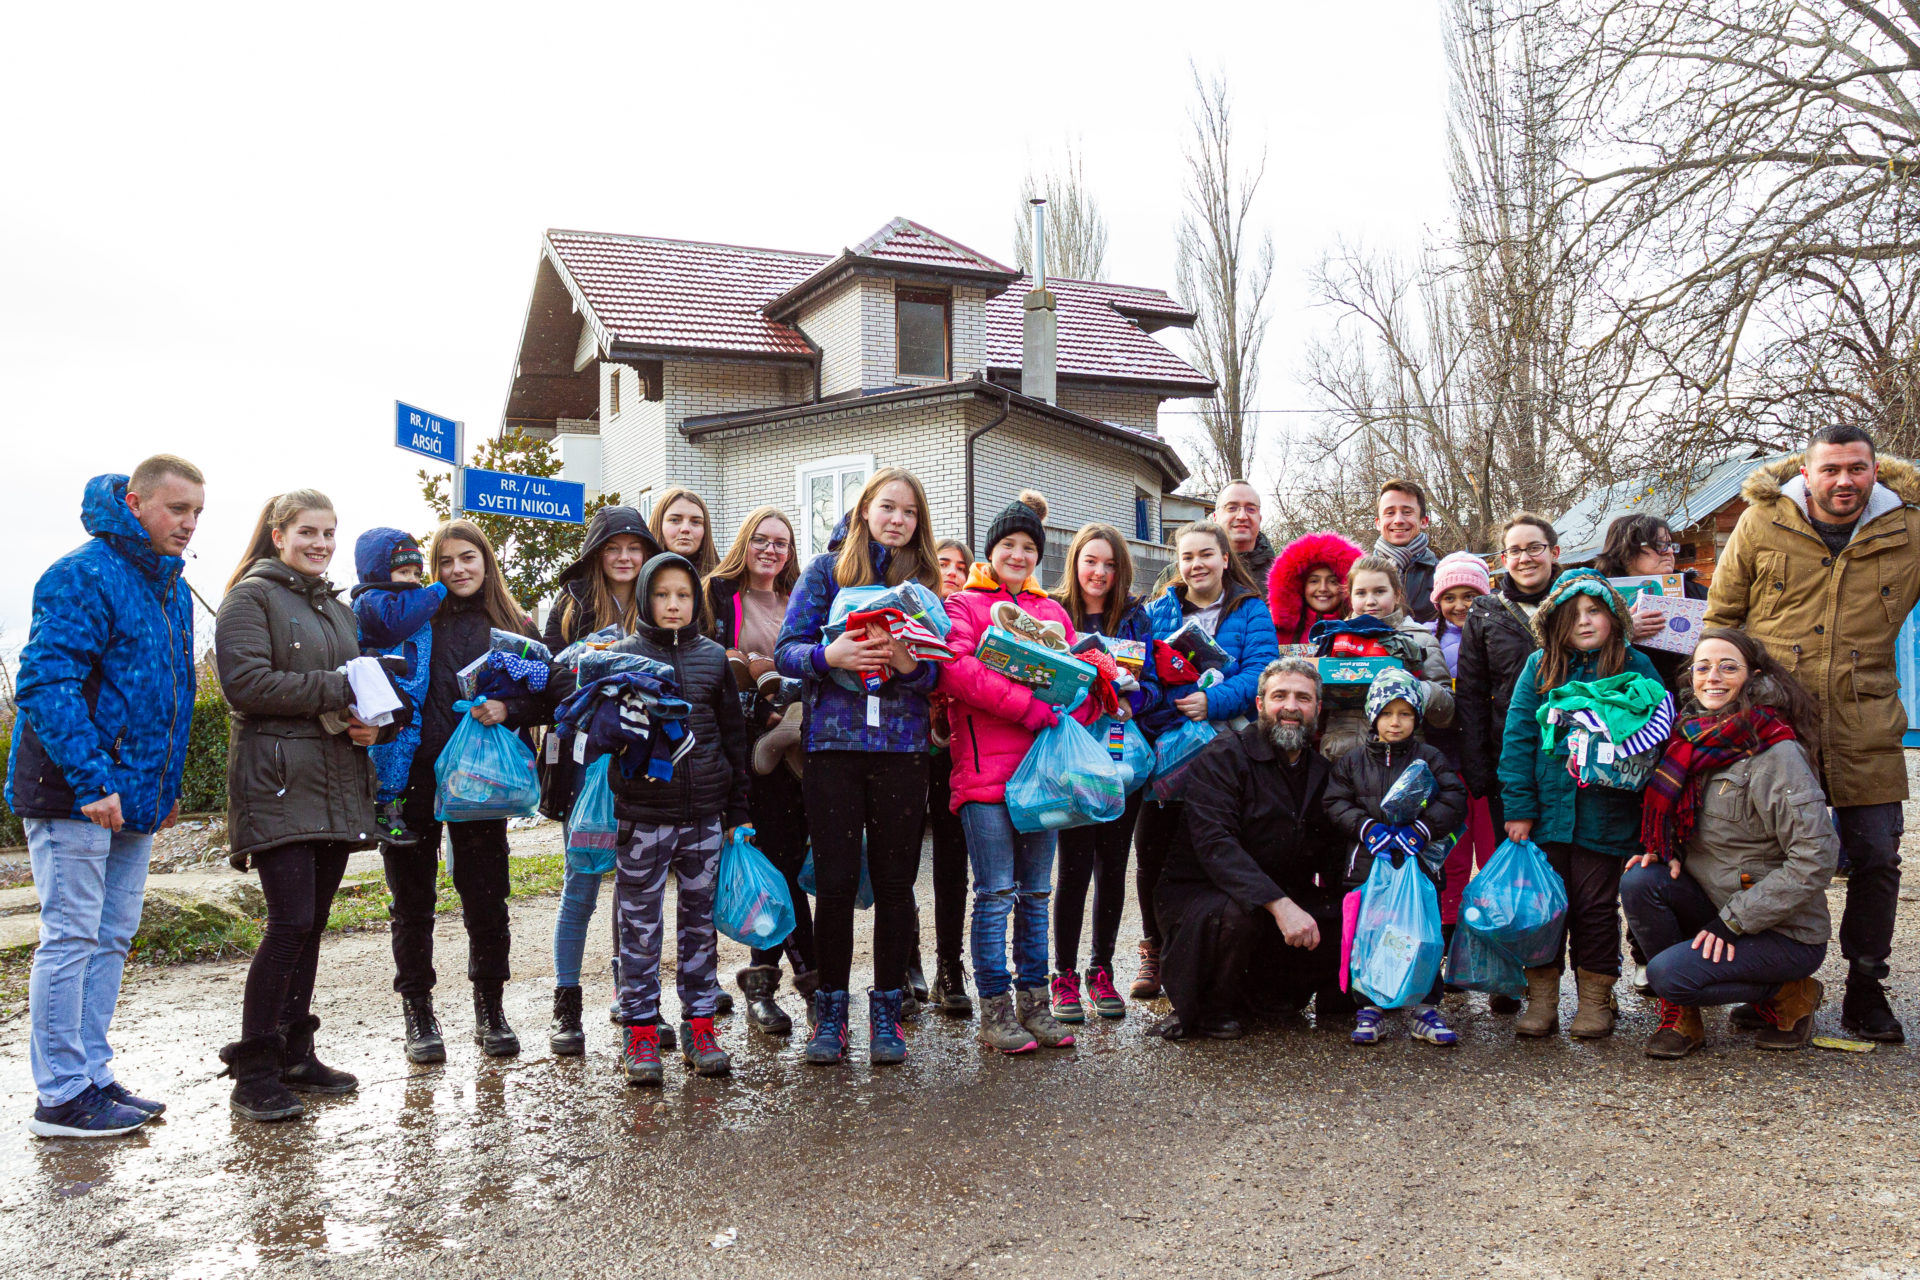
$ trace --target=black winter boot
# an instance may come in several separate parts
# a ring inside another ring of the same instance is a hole
[[[961,960],[938,961],[935,984],[930,994],[932,1006],[944,1013],[957,1016],[970,1016],[973,1011],[973,1003],[966,990],[965,971]]]
[[[1892,1012],[1883,987],[1879,981],[1851,973],[1848,978],[1842,1005],[1842,1025],[1845,1030],[1864,1039],[1884,1043],[1905,1043],[1904,1028]]]
[[[433,1010],[431,995],[403,996],[403,1016],[405,1027],[405,1053],[410,1061],[420,1064],[445,1062],[445,1049],[441,1031]]]
[[[473,1035],[474,1041],[488,1057],[514,1056],[520,1052],[520,1045],[516,1034],[506,1020],[502,1004],[502,985],[498,983],[477,983],[473,984],[473,997],[475,1028]]]
[[[310,1014],[282,1028],[284,1046],[281,1057],[280,1082],[289,1089],[298,1092],[332,1095],[352,1094],[357,1088],[357,1078],[351,1074],[328,1067],[317,1058],[314,1047],[314,1033],[320,1025],[320,1019]]]
[[[556,987],[554,991],[553,1012],[549,1032],[550,1052],[560,1056],[578,1056],[584,1054],[585,1038],[582,1023],[582,991],[578,985],[569,987]]]
[[[792,1020],[775,998],[780,979],[780,971],[775,965],[745,967],[736,973],[736,982],[747,1001],[747,1016],[751,1025],[770,1035],[785,1036],[792,1032]]]
[[[235,1113],[252,1120],[266,1122],[294,1119],[304,1114],[304,1105],[279,1080],[283,1040],[277,1032],[230,1043],[219,1050],[218,1055],[227,1068],[220,1075],[233,1077],[235,1083],[230,1099],[230,1107]]]

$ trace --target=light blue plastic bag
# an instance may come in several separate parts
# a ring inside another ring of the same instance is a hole
[[[1518,998],[1526,992],[1526,978],[1522,967],[1508,955],[1468,928],[1456,928],[1448,953],[1446,970],[1448,982],[1465,989]]]
[[[796,925],[795,909],[784,878],[761,852],[749,842],[753,827],[737,827],[721,850],[718,867],[714,915],[715,928],[730,939],[767,951],[782,943]]]
[[[1460,906],[1459,924],[1479,935],[1525,969],[1557,963],[1563,943],[1568,900],[1564,883],[1537,844],[1506,840],[1465,887]]]
[[[483,725],[468,713],[474,704],[462,699],[453,705],[460,720],[435,763],[436,789],[434,819],[444,822],[494,820],[532,815],[539,800],[539,785],[533,752],[505,725]]]
[[[1027,754],[1005,786],[1005,800],[1014,830],[1029,833],[1111,822],[1124,815],[1127,791],[1121,767],[1078,721],[1061,714],[1054,725],[1038,731]]]
[[[1410,855],[1396,868],[1389,857],[1376,858],[1364,887],[1350,963],[1351,986],[1366,1002],[1385,1010],[1418,1004],[1428,994],[1438,974],[1444,950],[1437,891]]]
[[[609,769],[613,756],[601,755],[587,766],[567,823],[566,867],[576,874],[604,875],[614,870],[618,822],[614,810],[614,799],[609,780]]]
[[[856,896],[856,909],[865,910],[873,907],[875,899],[863,847],[860,879]],[[811,845],[796,879],[802,891],[817,898],[817,883],[812,849]]]
[[[1177,801],[1184,795],[1188,770],[1192,761],[1217,734],[1210,723],[1183,719],[1180,723],[1160,736],[1154,745],[1155,757],[1152,779],[1156,799],[1163,805]]]
[[[1124,790],[1129,796],[1144,787],[1151,776],[1154,764],[1154,750],[1132,719],[1120,723],[1111,717],[1103,717],[1090,726],[1088,731],[1095,741],[1113,757],[1111,733],[1117,723],[1121,728],[1122,736],[1117,764],[1122,768]]]

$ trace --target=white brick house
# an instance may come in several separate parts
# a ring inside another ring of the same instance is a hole
[[[1029,278],[908,220],[897,218],[865,241],[834,256],[560,230],[546,232],[501,426],[559,439],[571,471],[642,509],[672,484],[687,484],[707,498],[722,547],[751,508],[772,502],[794,515],[804,554],[814,553],[874,466],[905,465],[927,485],[935,534],[975,538],[1020,487],[1038,487],[1051,502],[1049,526],[1067,534],[1087,520],[1105,520],[1135,537],[1134,553],[1154,569],[1164,560],[1160,503],[1189,473],[1157,428],[1161,400],[1210,394],[1214,385],[1149,334],[1195,319],[1158,289],[1049,279],[1057,316],[1057,405],[1021,394],[1022,328]]]

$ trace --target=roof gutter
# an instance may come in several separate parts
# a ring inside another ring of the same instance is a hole
[[[1002,407],[998,415],[990,422],[966,435],[964,461],[966,516],[966,532],[969,554],[977,554],[977,544],[975,538],[975,458],[974,447],[977,440],[1006,421],[1011,411],[1011,390],[982,380],[981,384],[984,389],[998,393],[1002,401]]]

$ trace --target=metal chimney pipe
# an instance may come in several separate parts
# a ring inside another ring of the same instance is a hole
[[[1047,280],[1047,271],[1045,223],[1046,201],[1042,197],[1030,200],[1032,211],[1033,274],[1034,288],[1045,289]]]

